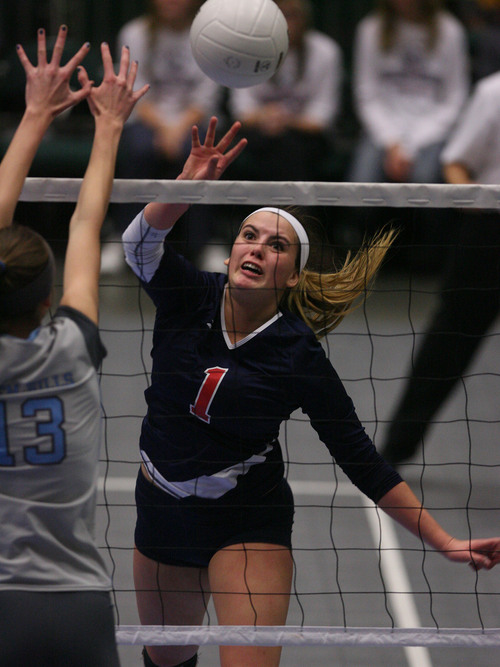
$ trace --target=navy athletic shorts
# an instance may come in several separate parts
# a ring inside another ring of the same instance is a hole
[[[40,667],[119,667],[119,658],[116,644],[114,611],[110,593],[105,591],[37,592],[18,590],[0,591],[0,666],[5,667],[35,666]]]
[[[139,471],[136,486],[137,521],[135,531],[135,543],[138,550],[148,558],[165,564],[198,567],[207,567],[212,556],[219,550],[232,544],[258,542],[278,545],[290,548],[294,509],[292,492],[287,481],[283,480],[262,498],[240,497],[231,492],[214,501],[192,496],[178,499],[158,488]]]

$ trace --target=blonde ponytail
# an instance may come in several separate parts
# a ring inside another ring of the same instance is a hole
[[[359,306],[367,295],[371,284],[389,248],[397,235],[396,230],[382,230],[360,248],[354,255],[349,252],[339,270],[321,271],[305,268],[300,275],[298,284],[286,297],[285,307],[300,317],[315,333],[318,339],[322,338],[336,327],[346,315]]]

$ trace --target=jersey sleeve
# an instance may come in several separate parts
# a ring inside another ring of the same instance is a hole
[[[187,260],[176,252],[167,239],[169,230],[158,230],[150,226],[141,211],[131,223],[122,235],[126,261],[139,279],[143,287],[162,316],[194,310],[205,300],[210,287],[216,287],[222,274],[213,274],[199,270]]]
[[[303,357],[308,362],[301,365],[305,372],[296,375],[302,396],[302,409],[308,416],[312,425],[336,462],[355,485],[368,497],[376,503],[389,491],[403,480],[399,474],[380,456],[357,416],[352,400],[348,395],[338,375],[320,346],[313,353]]]
[[[146,221],[143,209],[134,219],[129,225],[122,236],[123,247],[126,261],[132,270],[141,281],[145,283],[149,282],[154,275],[159,265],[164,252],[163,243],[170,230],[158,230],[150,226]]]
[[[84,338],[92,363],[97,370],[107,353],[107,352],[101,340],[98,328],[95,323],[79,311],[68,306],[59,306],[54,317],[66,317],[72,320],[79,328]]]

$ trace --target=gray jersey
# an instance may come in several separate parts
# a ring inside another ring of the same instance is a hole
[[[59,308],[51,322],[35,331],[28,339],[0,335],[0,526],[0,588],[62,591],[110,589],[110,581],[104,562],[94,542],[96,487],[102,431],[99,382],[96,369],[105,355],[96,326],[80,313],[69,308]]]

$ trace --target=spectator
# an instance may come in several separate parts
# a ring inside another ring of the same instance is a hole
[[[394,181],[399,182],[437,182],[441,180],[439,157],[444,144],[467,98],[469,81],[467,44],[465,31],[457,19],[441,9],[440,0],[381,0],[378,10],[362,20],[356,32],[354,59],[354,99],[363,133],[355,152],[349,175],[349,181],[360,182]]]
[[[117,47],[128,46],[142,67],[138,79],[139,86],[148,81],[151,85],[149,97],[138,105],[124,130],[117,172],[119,177],[128,179],[175,178],[189,153],[191,144],[191,129],[194,124],[204,127],[217,106],[219,87],[198,68],[191,51],[189,33],[192,21],[202,2],[198,0],[149,0],[149,12],[134,19],[123,26],[118,36]],[[109,242],[103,248],[102,268],[103,272],[112,272],[124,265],[121,243]],[[128,204],[113,208],[120,234],[141,207]]]
[[[231,115],[242,122],[245,134],[249,141],[246,158],[248,172],[245,176],[253,180],[318,180],[322,175],[322,165],[329,154],[335,119],[339,109],[342,74],[342,55],[339,47],[333,39],[312,28],[312,7],[309,0],[276,0],[288,23],[289,39],[289,51],[280,69],[269,81],[252,87],[232,90],[229,102]]]

